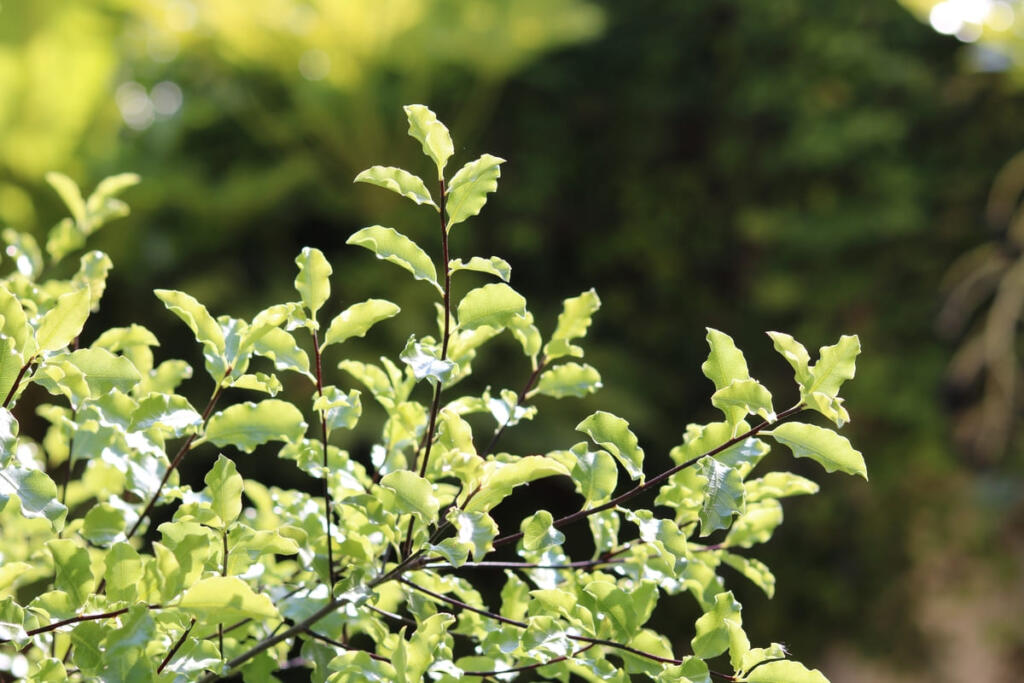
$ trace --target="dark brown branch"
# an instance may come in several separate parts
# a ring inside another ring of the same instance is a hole
[[[480,454],[483,458],[492,453],[497,442],[513,418],[516,409],[525,402],[526,396],[533,387],[538,379],[541,372],[545,369],[547,361],[543,354],[538,361],[537,367],[533,371],[524,387],[519,394],[515,405],[509,415],[504,422],[495,432],[484,450]]]
[[[328,585],[329,597],[333,598],[335,578],[333,557],[331,528],[332,518],[332,511],[329,481],[328,452],[328,434],[325,410],[320,410],[319,414],[321,426],[321,436],[324,473],[323,482],[323,493],[325,504],[325,512],[328,572],[329,583]],[[313,328],[312,337],[314,349],[316,380],[316,386],[319,398],[323,400],[323,390],[321,353],[317,331]]]
[[[191,618],[189,626],[183,633],[168,652],[158,667],[157,672],[159,675],[184,643],[196,622],[196,618]]]

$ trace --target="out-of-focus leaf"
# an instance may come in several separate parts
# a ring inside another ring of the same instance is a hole
[[[80,334],[90,312],[90,294],[87,288],[73,291],[59,297],[55,306],[44,314],[36,331],[36,344],[38,352],[53,351],[64,347]]]

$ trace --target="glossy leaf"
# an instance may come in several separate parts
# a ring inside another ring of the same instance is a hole
[[[314,380],[310,370],[310,362],[307,353],[300,347],[292,334],[281,328],[273,328],[257,340],[253,345],[253,350],[256,354],[270,359],[277,370],[288,370],[299,373]]]
[[[748,368],[743,354],[736,346],[731,337],[715,329],[707,328],[707,339],[710,349],[708,359],[702,364],[701,369],[704,375],[714,383],[716,390],[721,390],[729,386],[733,381],[750,379]]]
[[[225,350],[225,341],[223,332],[218,324],[203,305],[190,295],[180,291],[158,289],[153,291],[170,311],[179,317],[192,331],[195,336],[196,340],[208,347],[216,354],[223,354]]]
[[[269,441],[289,441],[301,438],[307,427],[300,412],[292,404],[276,399],[268,399],[257,403],[248,402],[231,406],[215,414],[210,418],[204,438],[217,446],[233,445],[246,452],[252,452],[256,446]]]
[[[526,300],[505,283],[494,283],[474,289],[467,293],[460,302],[457,309],[457,319],[461,330],[470,330],[481,326],[504,327],[514,318],[526,314]]]
[[[596,443],[608,451],[625,468],[632,480],[644,481],[643,465],[644,453],[639,445],[636,437],[629,428],[628,421],[604,411],[598,411],[577,425],[576,430],[585,433]]]
[[[378,186],[389,190],[407,198],[418,204],[427,204],[437,209],[437,206],[433,200],[423,180],[417,176],[400,168],[376,165],[363,171],[356,176],[353,182],[362,182]]]
[[[552,526],[553,516],[547,510],[539,510],[523,520],[520,527],[524,535],[522,541],[524,549],[532,551],[542,550],[551,546],[561,545],[565,539],[564,534]]]
[[[500,166],[505,160],[485,153],[480,158],[466,164],[453,176],[448,184],[446,210],[448,215],[447,228],[449,229],[453,226],[479,214],[487,200],[487,195],[497,190],[497,181],[500,176]]]
[[[771,331],[766,334],[772,339],[775,350],[782,355],[794,370],[796,382],[801,387],[807,385],[811,378],[811,372],[809,367],[810,359],[808,351],[802,344],[786,333]]]
[[[574,447],[572,451],[575,455],[575,463],[572,469],[572,476],[573,480],[586,500],[593,504],[599,504],[609,499],[614,491],[618,480],[618,470],[614,458],[605,450],[591,451],[587,450],[585,444],[580,444],[581,448]]]
[[[457,374],[458,366],[453,361],[439,359],[440,350],[433,346],[417,341],[414,337],[410,337],[400,356],[401,360],[411,368],[417,380],[426,378],[432,384],[439,382],[443,384],[450,382]]]
[[[58,529],[62,527],[67,508],[57,500],[57,485],[42,471],[6,465],[0,472],[0,511],[6,506],[11,497],[16,496],[20,503],[21,514],[27,518],[46,518]]]
[[[733,515],[744,510],[744,492],[742,478],[738,471],[710,457],[704,457],[697,465],[697,471],[707,480],[703,502],[699,514],[701,536],[706,536],[718,529],[728,528],[732,522]]]
[[[125,511],[106,503],[101,503],[91,508],[85,515],[82,531],[82,536],[92,544],[102,546],[108,546],[119,540],[123,540],[126,526]]]
[[[202,417],[184,397],[178,395],[154,393],[140,401],[131,418],[131,430],[136,431],[157,428],[166,436],[177,437],[198,431],[202,423]]]
[[[258,619],[274,619],[280,617],[270,598],[265,595],[255,593],[249,585],[239,578],[235,577],[216,576],[198,580],[187,589],[178,604],[180,608],[200,615],[214,617],[219,620],[230,621],[247,618]]]
[[[798,662],[792,661],[773,661],[758,666],[742,679],[748,683],[828,683],[828,679],[817,669],[810,670]]]
[[[78,186],[70,177],[58,172],[50,172],[45,175],[45,179],[58,194],[68,209],[74,219],[79,225],[84,226],[87,222],[87,215],[85,202]]]
[[[68,361],[84,373],[86,380],[93,395],[99,395],[107,393],[113,388],[123,392],[128,392],[141,380],[141,376],[129,359],[123,356],[117,356],[102,348],[79,349],[69,354]]]
[[[408,134],[421,143],[424,154],[433,160],[438,170],[438,179],[443,178],[443,172],[448,160],[454,152],[454,146],[447,127],[437,119],[436,115],[428,107],[421,105],[408,105],[404,107],[409,125]]]
[[[375,225],[359,230],[347,239],[347,243],[361,246],[375,253],[377,258],[396,264],[412,273],[416,279],[428,281],[439,292],[443,291],[437,281],[435,266],[426,252],[410,239],[391,228]]]
[[[715,392],[711,398],[712,405],[722,410],[729,417],[740,413],[744,417],[748,414],[756,414],[771,422],[775,420],[775,414],[772,404],[772,395],[763,385],[752,379],[734,380],[728,385]]]
[[[851,336],[845,335],[834,345],[820,348],[819,359],[811,369],[811,379],[809,384],[805,386],[805,394],[822,393],[828,396],[835,396],[844,382],[855,377],[855,361],[861,350],[859,338],[855,335]]]
[[[211,500],[210,506],[226,527],[236,520],[241,512],[242,506],[241,496],[243,488],[243,479],[238,473],[234,462],[221,454],[205,477],[206,491],[209,495]]]
[[[795,422],[790,422],[778,426],[769,433],[778,441],[791,449],[795,457],[805,457],[813,459],[824,467],[827,472],[841,471],[853,475],[859,475],[867,480],[867,471],[862,454],[853,448],[848,440],[831,430],[813,425]]]
[[[54,587],[67,593],[75,607],[81,606],[90,595],[95,585],[95,580],[92,574],[89,553],[86,548],[78,546],[74,541],[67,539],[54,539],[45,544],[53,557],[55,570]]]
[[[300,270],[294,282],[295,289],[299,293],[304,306],[315,320],[316,313],[328,299],[331,291],[329,278],[332,273],[332,267],[319,249],[305,247],[294,261]]]
[[[795,474],[787,472],[770,472],[761,478],[747,481],[744,484],[747,502],[755,502],[767,498],[779,498],[800,495],[811,495],[820,491],[817,483]]]
[[[722,561],[735,569],[762,590],[770,600],[774,596],[776,579],[768,567],[757,559],[745,557],[727,552],[722,552],[721,557]]]
[[[469,502],[465,507],[466,512],[485,512],[490,510],[511,494],[515,487],[542,478],[555,475],[570,475],[569,471],[564,465],[541,456],[525,456],[511,463],[504,463],[492,460],[485,464],[480,483],[481,490]]]
[[[65,347],[80,334],[90,312],[90,295],[88,289],[80,289],[65,294],[58,298],[57,303],[42,318],[36,332],[36,341],[37,353],[52,351]]]
[[[35,238],[29,233],[19,232],[10,228],[5,228],[0,234],[3,240],[8,246],[5,253],[13,259],[18,273],[33,281],[43,269],[43,258]]]
[[[334,386],[326,386],[323,390],[323,394],[314,401],[313,409],[324,414],[327,426],[329,432],[338,429],[353,429],[362,414],[362,407],[359,390],[352,390],[347,394]]]
[[[601,377],[597,370],[586,364],[578,364],[573,361],[555,366],[545,371],[541,374],[534,392],[558,398],[570,396],[575,397],[582,397],[595,392],[602,387]]]
[[[104,577],[107,595],[113,600],[135,600],[138,596],[139,583],[144,574],[144,563],[142,557],[132,546],[125,542],[120,542],[113,546],[108,552],[105,559],[105,570]]]
[[[749,548],[756,544],[766,543],[783,520],[782,505],[776,500],[770,499],[747,505],[744,511],[732,526],[724,542],[728,547],[736,547]]]
[[[557,325],[551,339],[544,347],[544,356],[549,361],[565,356],[582,357],[584,352],[580,347],[573,345],[571,341],[585,336],[591,323],[593,314],[600,308],[601,302],[595,290],[591,289],[577,296],[564,300],[563,309],[558,318]]]
[[[461,258],[451,259],[449,262],[449,272],[454,273],[460,271],[472,271],[490,274],[495,276],[505,282],[509,281],[511,274],[511,268],[507,261],[499,257],[495,256],[488,258],[475,256],[464,262]]]
[[[329,345],[342,342],[352,337],[363,337],[372,326],[381,321],[397,315],[401,310],[398,306],[388,301],[379,299],[371,299],[350,306],[332,320],[321,344],[321,351]]]
[[[691,643],[695,655],[703,659],[714,657],[720,655],[728,649],[730,644],[730,636],[727,623],[731,622],[738,625],[742,625],[741,606],[735,599],[731,591],[717,594],[714,599],[714,604],[705,614],[698,619],[695,626],[696,634]]]
[[[380,486],[391,493],[389,509],[396,514],[415,514],[427,523],[432,522],[437,516],[440,503],[434,494],[430,482],[413,472],[406,470],[399,470],[385,475],[380,482]]]

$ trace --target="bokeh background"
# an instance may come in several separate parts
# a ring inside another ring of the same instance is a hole
[[[504,447],[515,452],[571,445],[575,421],[601,406],[628,418],[647,450],[651,471],[662,467],[687,422],[712,420],[711,387],[699,374],[706,324],[729,332],[745,350],[754,373],[788,406],[789,368],[773,352],[764,330],[787,330],[814,349],[846,333],[859,333],[865,350],[846,396],[854,420],[845,432],[867,457],[872,482],[831,476],[800,460],[793,467],[823,483],[822,495],[786,503],[786,522],[760,554],[780,581],[773,601],[737,582],[753,642],[783,638],[798,658],[823,669],[834,682],[1018,682],[1024,667],[1024,469],[1020,423],[1020,318],[1024,304],[1024,226],[1017,209],[1024,178],[1024,3],[1007,0],[712,1],[516,0],[0,0],[0,224],[43,235],[64,213],[42,176],[50,169],[67,173],[88,189],[110,172],[137,171],[145,181],[125,195],[133,215],[104,229],[90,244],[111,254],[115,267],[96,327],[142,322],[164,339],[161,355],[202,362],[182,327],[149,293],[155,287],[185,289],[219,313],[242,316],[292,297],[293,258],[304,244],[320,247],[334,264],[335,309],[369,296],[390,296],[407,311],[355,353],[398,352],[408,331],[428,326],[427,292],[343,241],[367,223],[394,224],[428,245],[435,232],[431,215],[374,188],[350,184],[356,172],[376,162],[427,171],[417,145],[406,136],[401,104],[426,103],[452,128],[458,164],[487,152],[506,158],[498,194],[453,238],[455,254],[504,255],[539,321],[551,329],[563,298],[595,286],[605,302],[588,344],[588,360],[602,371],[606,389],[586,401],[545,402],[535,429],[510,433]],[[240,464],[284,482],[307,486],[290,466],[265,459]],[[528,369],[483,357],[499,386],[519,387]],[[689,641],[687,620],[660,609],[660,624],[679,644]],[[209,381],[197,376],[187,390],[206,397]],[[359,432],[351,445],[357,453],[371,434]]]

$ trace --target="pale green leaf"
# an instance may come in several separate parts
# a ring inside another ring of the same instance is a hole
[[[828,679],[817,669],[810,670],[798,662],[792,661],[772,661],[756,667],[742,680],[748,683],[828,683]]]
[[[587,450],[584,442],[571,449],[575,456],[575,463],[572,469],[572,477],[580,492],[588,502],[595,504],[602,503],[609,499],[617,484],[618,478],[618,470],[614,458],[605,450],[591,451]]]
[[[197,341],[203,344],[216,354],[224,354],[226,346],[223,332],[219,324],[209,313],[205,306],[189,295],[181,291],[159,289],[154,291],[155,295],[163,302],[167,309],[179,317],[192,331]]]
[[[79,271],[72,277],[72,284],[77,288],[89,290],[91,303],[90,309],[93,313],[98,310],[100,301],[106,288],[107,276],[113,265],[112,261],[105,253],[98,251],[91,251],[81,257]]]
[[[245,582],[238,578],[217,576],[201,579],[193,584],[185,593],[177,605],[184,610],[206,616],[216,617],[227,622],[248,618],[259,619],[279,619],[279,613],[267,595],[255,593]]]
[[[524,354],[529,358],[536,362],[536,356],[541,351],[542,340],[538,329],[533,323],[533,316],[528,310],[524,316],[516,317],[512,318],[508,323],[507,328],[516,340],[522,346]]]
[[[48,172],[44,177],[47,182],[57,192],[75,220],[81,226],[85,226],[87,222],[87,213],[85,203],[78,185],[70,177],[58,172]]]
[[[666,667],[660,676],[656,679],[658,683],[712,683],[708,666],[704,661],[696,657],[688,656],[682,658],[682,664]]]
[[[544,357],[549,361],[565,356],[582,357],[583,353],[581,348],[570,343],[575,339],[585,336],[591,323],[593,314],[600,308],[601,302],[595,290],[591,289],[571,298],[564,300],[563,309],[558,318],[556,328],[550,340],[544,347]]]
[[[505,283],[493,283],[472,290],[465,295],[458,305],[457,314],[460,330],[470,330],[484,325],[499,328],[508,324],[514,318],[526,314],[526,300]]]
[[[313,376],[310,372],[310,362],[307,354],[298,344],[293,335],[281,328],[273,328],[257,340],[253,345],[253,350],[256,354],[270,359],[277,370],[288,370],[297,372],[313,380]]]
[[[720,655],[728,649],[730,644],[730,636],[727,621],[742,625],[741,606],[730,591],[714,595],[714,606],[698,619],[695,625],[696,634],[691,643],[694,654],[698,657],[705,659]]]
[[[704,457],[696,466],[697,472],[707,480],[703,502],[699,512],[700,536],[706,536],[718,529],[729,528],[734,514],[744,512],[744,492],[742,478],[738,471],[711,457]]]
[[[538,393],[558,398],[570,396],[575,397],[582,397],[595,392],[602,387],[600,375],[591,365],[568,362],[549,369],[542,373],[535,389],[531,394]]]
[[[829,429],[797,422],[790,422],[778,426],[769,433],[778,441],[791,449],[795,457],[808,457],[819,463],[829,472],[839,471],[868,478],[866,467],[862,454],[853,448],[848,439]]]
[[[26,346],[32,334],[32,330],[28,323],[26,314],[18,297],[9,291],[7,287],[0,284],[0,315],[3,319],[0,323],[0,333],[13,340],[15,348],[20,352],[32,352]]]
[[[14,385],[21,369],[24,365],[24,360],[16,349],[16,343],[10,337],[0,334],[0,396],[6,397]],[[17,392],[12,397],[12,401],[17,400]]]
[[[332,320],[321,344],[321,351],[329,345],[342,342],[352,337],[363,337],[372,326],[381,321],[397,315],[401,310],[398,306],[389,301],[378,299],[371,299],[350,306]]]
[[[845,381],[853,378],[855,374],[855,361],[861,350],[859,338],[855,335],[843,335],[835,345],[820,348],[819,359],[811,369],[811,381],[804,388],[804,394],[822,393],[828,396],[836,396],[841,386]]]
[[[439,382],[446,384],[457,376],[458,366],[452,361],[439,359],[440,349],[433,345],[418,341],[411,335],[399,358],[411,368],[417,381],[426,377],[431,384]]]
[[[67,345],[80,334],[90,312],[90,294],[88,289],[79,289],[60,296],[55,306],[43,315],[36,333],[36,344],[38,352],[54,351]]]
[[[364,182],[384,188],[410,199],[417,204],[427,204],[437,209],[437,206],[433,200],[423,180],[417,176],[403,169],[394,167],[376,165],[363,171],[356,176],[353,182]]]
[[[762,590],[770,600],[774,595],[776,579],[768,567],[757,559],[745,557],[723,551],[721,555],[722,561],[735,569]]]
[[[202,417],[183,396],[169,394],[155,393],[148,396],[139,402],[138,406],[132,415],[131,430],[136,431],[156,428],[167,437],[178,437],[188,433],[197,432],[202,423]]]
[[[604,448],[619,461],[633,480],[644,481],[643,465],[644,453],[638,443],[637,439],[630,429],[627,421],[608,412],[598,411],[578,424],[575,429],[586,434],[597,444]]]
[[[252,452],[256,446],[269,441],[293,441],[301,438],[306,430],[307,426],[300,411],[292,404],[276,399],[268,399],[257,403],[248,402],[231,406],[215,414],[210,418],[204,438],[218,446],[233,445],[246,452]]]
[[[66,255],[83,247],[86,242],[86,234],[73,219],[65,218],[54,225],[48,233],[45,248],[51,259],[51,263],[59,263]],[[41,264],[36,274],[41,270]]]
[[[744,484],[747,502],[755,502],[763,499],[788,497],[798,495],[809,495],[817,493],[819,489],[818,484],[804,477],[788,472],[770,472],[761,478],[747,481]]]
[[[490,510],[503,500],[518,486],[545,477],[557,475],[571,476],[569,470],[562,464],[541,456],[525,456],[511,463],[506,463],[493,460],[485,462],[480,483],[481,489],[469,502],[465,507],[466,512],[485,512]]]
[[[24,627],[24,609],[10,595],[0,600],[0,640],[11,641],[21,644],[27,639]],[[27,569],[32,566],[21,562]]]
[[[479,158],[464,165],[451,179],[448,185],[446,209],[448,214],[447,229],[471,217],[478,215],[487,200],[487,194],[497,191],[497,181],[500,176],[500,166],[505,160],[486,153]]]
[[[90,595],[95,586],[95,580],[92,574],[88,550],[69,539],[54,539],[46,543],[54,560],[55,575],[52,587],[67,593],[75,607],[81,606]]]
[[[380,486],[391,493],[388,509],[395,514],[415,514],[427,523],[431,523],[436,519],[440,504],[429,481],[413,472],[406,470],[399,470],[385,475],[380,482]]]
[[[105,330],[92,344],[91,348],[103,348],[115,353],[139,346],[151,347],[160,346],[159,341],[153,333],[142,325],[133,324],[128,327],[116,327]]]
[[[775,420],[775,413],[773,409],[771,393],[762,385],[753,379],[732,380],[729,385],[717,390],[712,396],[711,401],[713,405],[723,411],[728,418],[738,414],[744,417],[748,414],[756,414],[771,422]]]
[[[715,329],[707,328],[707,339],[710,349],[709,357],[701,366],[703,374],[714,383],[716,391],[728,387],[734,380],[745,380],[750,378],[748,368],[743,354],[736,346],[731,337]],[[736,422],[730,418],[731,423]]]
[[[18,273],[33,281],[43,269],[43,258],[35,238],[29,233],[19,232],[11,228],[5,228],[0,234],[3,240],[8,246],[4,253],[13,258]],[[57,225],[70,224],[71,229],[75,230],[71,220],[66,219]]]
[[[361,229],[348,238],[347,243],[361,246],[375,253],[377,258],[396,264],[412,273],[416,279],[424,280],[433,285],[438,292],[443,292],[437,281],[435,266],[426,252],[410,239],[393,229],[377,225]]]
[[[749,548],[756,544],[766,543],[771,537],[774,531],[783,522],[783,512],[781,504],[775,498],[754,503],[748,504],[745,510],[732,526],[724,542],[725,546]]]
[[[421,105],[408,105],[404,107],[409,125],[408,134],[421,143],[424,154],[433,160],[438,170],[438,179],[443,178],[443,171],[448,160],[454,152],[454,146],[447,127],[437,119],[436,115],[428,107]]]
[[[4,407],[0,407],[0,466],[6,465],[8,457],[12,454],[14,450],[19,428],[19,423],[11,411]]]
[[[16,496],[20,503],[21,514],[28,518],[46,518],[58,529],[63,526],[63,520],[67,513],[67,508],[57,500],[57,485],[42,471],[11,466],[7,466],[0,470],[0,511],[4,508],[12,496]]]
[[[243,489],[243,479],[238,473],[235,463],[221,454],[204,479],[207,494],[211,497],[211,508],[226,526],[235,521],[241,512],[242,506],[241,496]]]
[[[332,385],[323,387],[323,394],[315,399],[313,409],[324,414],[327,426],[329,432],[339,428],[348,429],[354,428],[362,414],[361,393],[357,390],[350,390],[348,394]]]
[[[126,542],[120,542],[110,548],[105,557],[105,569],[104,578],[106,582],[106,593],[111,600],[135,600],[138,595],[139,583],[144,574],[144,561],[137,551]]]
[[[232,380],[227,386],[234,388],[244,389],[256,391],[267,394],[271,396],[275,396],[282,390],[283,386],[276,375],[263,373],[246,373]]]
[[[142,378],[132,362],[127,357],[115,355],[105,349],[98,348],[76,350],[67,356],[68,361],[80,370],[84,374],[90,390],[94,396],[105,394],[115,388],[122,392],[127,392],[134,388]]]
[[[520,528],[523,533],[522,543],[525,549],[531,551],[543,550],[549,547],[560,545],[565,541],[565,535],[552,526],[553,516],[547,510],[538,510],[537,512],[529,516],[522,521]]]
[[[141,178],[137,173],[125,172],[106,177],[100,181],[89,198],[87,207],[91,211],[95,211],[99,209],[98,201],[105,198],[109,198],[117,195],[127,189],[136,185],[141,182]]]
[[[317,312],[330,296],[330,283],[329,279],[332,272],[332,268],[322,252],[315,248],[305,247],[295,261],[299,269],[294,285],[302,300],[303,304],[314,319]]]
[[[509,281],[511,274],[511,267],[505,260],[499,257],[495,256],[488,258],[475,256],[466,262],[459,258],[453,259],[449,261],[449,269],[451,273],[464,270],[474,271],[493,275],[505,282]]]
[[[94,545],[103,546],[108,546],[118,540],[122,540],[126,525],[125,511],[106,503],[100,503],[90,508],[89,512],[85,516],[81,533],[84,538]]]
[[[810,359],[808,352],[802,344],[786,333],[770,331],[766,332],[772,340],[775,349],[793,368],[797,384],[802,387],[808,384],[811,377],[811,372],[809,367]]]

